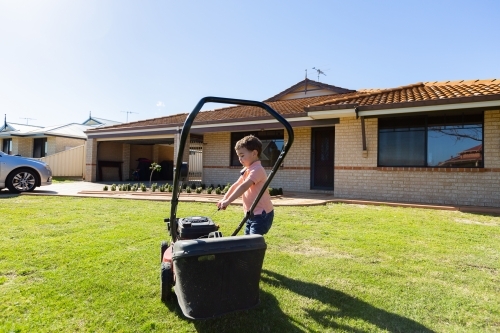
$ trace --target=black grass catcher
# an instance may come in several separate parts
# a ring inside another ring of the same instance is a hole
[[[285,119],[267,104],[255,101],[214,97],[206,97],[201,99],[194,109],[188,116],[183,126],[176,159],[176,166],[174,170],[173,189],[171,204],[170,218],[166,219],[168,231],[171,237],[171,242],[163,241],[161,245],[161,300],[167,302],[172,295],[172,288],[175,293],[181,310],[186,317],[194,319],[203,319],[215,317],[231,312],[249,309],[259,304],[259,284],[262,266],[267,246],[262,235],[237,235],[241,228],[246,222],[283,161],[294,140],[293,129]],[[182,161],[186,143],[193,121],[205,103],[209,102],[260,107],[266,111],[285,127],[289,139],[284,145],[261,191],[257,196],[250,209],[230,237],[224,237],[212,219],[204,216],[193,216],[180,218],[176,216],[180,192],[180,182],[187,180],[188,174],[188,165]]]

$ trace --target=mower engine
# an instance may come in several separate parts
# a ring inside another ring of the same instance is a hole
[[[202,216],[191,216],[193,217],[179,218],[177,221],[177,240],[182,240],[203,238],[207,238],[222,237],[222,233],[218,232],[219,226],[214,223],[210,218]],[[171,235],[170,228],[170,222],[166,218],[167,224],[167,229]]]

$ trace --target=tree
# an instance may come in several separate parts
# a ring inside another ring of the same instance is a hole
[[[161,169],[161,165],[160,165],[155,162],[153,162],[149,168],[149,169],[153,170],[151,172],[149,186],[150,184],[150,189],[151,187],[152,176],[155,171],[159,172]]]

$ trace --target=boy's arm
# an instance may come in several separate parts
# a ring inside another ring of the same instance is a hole
[[[248,178],[240,184],[238,185],[233,185],[230,190],[220,202],[219,200],[218,207],[220,209],[224,209],[232,202],[236,199],[238,198],[254,184],[253,182],[254,181],[249,178]],[[234,191],[232,191],[232,190],[234,186]]]

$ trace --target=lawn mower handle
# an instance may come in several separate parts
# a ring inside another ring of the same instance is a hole
[[[181,169],[184,149],[190,130],[195,118],[205,103],[222,103],[227,104],[253,106],[263,108],[283,125],[287,131],[288,136],[288,140],[284,145],[281,152],[266,181],[262,189],[257,196],[250,209],[240,223],[237,229],[233,232],[232,236],[236,235],[244,224],[252,214],[255,207],[270,183],[276,172],[290,148],[294,139],[294,134],[291,125],[276,111],[268,105],[262,102],[247,100],[208,96],[201,99],[191,113],[187,117],[182,128],[180,141],[178,146],[176,164],[174,169],[173,190],[171,203],[170,222],[170,229],[172,241],[175,241],[177,237],[177,224],[176,215],[179,193],[179,179],[181,175]]]

